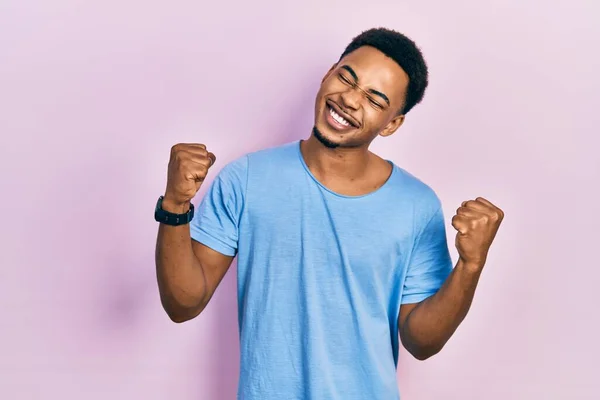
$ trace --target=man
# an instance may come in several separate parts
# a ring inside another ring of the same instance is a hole
[[[452,220],[460,259],[452,269],[441,205],[436,193],[413,175],[367,150],[375,137],[392,135],[401,125],[407,114],[423,97],[429,75],[419,48],[404,35],[388,29],[373,29],[358,35],[326,74],[316,98],[314,130],[308,139],[252,153],[227,164],[215,179],[188,226],[194,210],[190,202],[199,189],[216,157],[202,144],[179,144],[172,148],[166,192],[157,205],[156,218],[160,223],[156,255],[158,281],[163,307],[174,322],[184,322],[197,316],[207,305],[236,254],[238,258],[238,295],[241,362],[238,398],[256,400],[327,399],[399,399],[395,372],[400,342],[416,359],[425,360],[441,350],[468,312],[488,251],[503,217],[503,212],[484,198],[463,202]]]

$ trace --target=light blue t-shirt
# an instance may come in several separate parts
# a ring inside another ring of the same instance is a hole
[[[238,301],[241,359],[238,400],[399,400],[396,374],[399,346],[398,319],[400,304],[419,302],[436,293],[452,269],[440,200],[432,189],[395,164],[389,180],[375,192],[362,196],[347,196],[336,194],[319,183],[309,170],[300,152],[300,141],[252,153],[227,164],[216,177],[198,208],[191,227],[192,238],[223,254],[238,257]]]

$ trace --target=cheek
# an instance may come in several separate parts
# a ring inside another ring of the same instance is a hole
[[[317,102],[320,103],[324,104],[325,103],[325,99],[328,94],[331,93],[330,89],[327,88],[329,87],[325,84],[322,84],[319,89],[316,96]]]
[[[325,102],[324,92],[322,88],[322,86],[316,94],[315,99],[315,110],[319,110]]]
[[[387,115],[384,111],[375,110],[372,106],[367,105],[364,110],[364,117],[365,125],[370,129],[380,129],[386,126],[388,121]]]
[[[342,83],[337,76],[333,75],[324,80],[321,85],[319,92],[326,95],[330,95],[339,94],[344,91],[348,89],[347,86]]]

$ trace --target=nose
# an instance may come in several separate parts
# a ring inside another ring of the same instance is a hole
[[[362,95],[359,91],[352,88],[347,89],[349,90],[344,91],[341,95],[342,102],[345,107],[356,111],[359,107]]]

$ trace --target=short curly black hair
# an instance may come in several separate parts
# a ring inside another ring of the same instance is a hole
[[[420,103],[424,96],[425,91],[428,85],[428,68],[420,49],[417,46],[414,41],[399,32],[385,28],[372,28],[361,33],[352,40],[341,55],[340,60],[347,55],[357,49],[363,46],[369,46],[377,49],[385,54],[392,59],[405,71],[409,78],[409,82],[406,95],[405,103],[399,113],[404,114],[408,113],[416,104]]]

